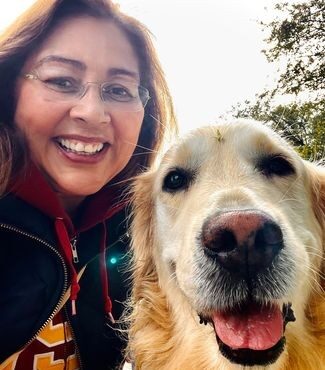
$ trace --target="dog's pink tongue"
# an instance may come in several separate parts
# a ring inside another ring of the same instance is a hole
[[[256,304],[252,304],[239,312],[235,311],[223,313],[215,313],[212,318],[216,332],[221,341],[233,349],[242,349],[263,350],[268,349],[275,345],[281,338],[283,334],[283,319],[282,314],[279,308],[274,306],[270,307],[263,307]]]

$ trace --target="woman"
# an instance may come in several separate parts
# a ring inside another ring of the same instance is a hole
[[[167,133],[176,132],[173,108],[167,86],[147,30],[136,20],[127,16],[108,0],[39,0],[0,37],[0,189],[2,196],[0,200],[0,369],[84,369],[95,370],[115,368],[122,360],[121,351],[123,344],[114,330],[117,325],[114,320],[119,317],[126,294],[125,276],[121,274],[120,260],[127,247],[124,209],[127,203],[127,189],[131,179],[153,160]],[[106,270],[106,263],[111,257],[112,264]]]

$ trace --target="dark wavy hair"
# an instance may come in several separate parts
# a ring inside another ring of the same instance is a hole
[[[87,15],[112,22],[124,32],[133,47],[139,61],[140,75],[140,83],[148,89],[151,97],[145,109],[145,114],[136,150],[128,164],[113,181],[121,181],[131,178],[149,165],[162,145],[165,138],[178,132],[171,96],[152,41],[152,36],[148,29],[139,21],[121,12],[120,7],[109,0],[38,0],[0,35],[0,195],[4,192],[14,177],[27,166],[29,159],[28,151],[23,139],[16,128],[13,120],[15,109],[15,88],[16,80],[26,60],[41,44],[62,20],[81,15]]]

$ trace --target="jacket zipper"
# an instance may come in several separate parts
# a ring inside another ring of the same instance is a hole
[[[45,241],[34,235],[26,232],[22,230],[11,225],[0,223],[0,227],[7,230],[15,232],[21,235],[25,236],[42,244],[48,248],[58,256],[62,263],[63,268],[64,272],[64,284],[62,292],[59,300],[57,304],[51,314],[45,322],[29,341],[25,345],[21,347],[21,351],[23,349],[33,342],[44,328],[46,327],[53,318],[57,312],[63,301],[64,296],[68,286],[68,275],[67,268],[65,264],[64,260],[60,253],[56,250],[54,246],[51,245]]]
[[[77,236],[74,236],[70,241],[71,248],[73,260],[74,263],[78,263],[79,261],[77,250],[77,246],[76,248],[77,242]]]
[[[73,337],[74,341],[76,356],[79,362],[79,370],[83,370],[83,366],[81,357],[73,327],[70,321],[67,311],[66,306],[65,309],[64,307],[66,319],[67,321]],[[78,263],[79,261],[76,244],[77,245],[78,236],[76,234],[70,241],[71,248],[73,260],[74,263]]]

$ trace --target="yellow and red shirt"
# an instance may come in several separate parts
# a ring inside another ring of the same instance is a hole
[[[0,365],[0,370],[79,370],[79,363],[74,342],[68,321],[65,318],[61,310],[28,346],[22,351],[15,356],[12,357]]]

